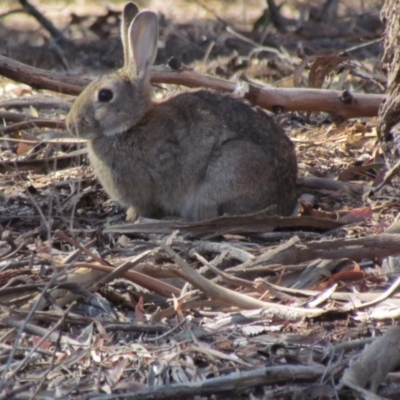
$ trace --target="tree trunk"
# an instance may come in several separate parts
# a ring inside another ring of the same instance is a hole
[[[378,135],[389,167],[392,167],[400,158],[400,4],[399,0],[385,0],[381,13],[382,20],[385,25],[384,53],[382,60],[384,66],[387,71],[388,83],[386,100],[382,104],[378,121]]]

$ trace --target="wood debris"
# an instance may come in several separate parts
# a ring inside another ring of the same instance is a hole
[[[64,12],[71,17],[70,31],[50,28],[49,35],[63,37],[54,57],[47,60],[56,70],[45,70],[38,60],[29,67],[4,55],[0,56],[0,172],[0,312],[2,363],[0,370],[0,398],[174,399],[179,398],[318,398],[322,399],[399,398],[398,372],[398,341],[400,249],[398,167],[388,171],[376,138],[376,116],[387,82],[378,67],[379,26],[380,1],[367,2],[363,19],[352,9],[352,1],[341,3],[339,10],[306,5],[309,20],[301,22],[292,11],[299,2],[254,14],[259,4],[248,8],[254,25],[244,24],[239,2],[218,15],[222,2],[215,1],[215,6],[179,0],[176,12],[183,22],[174,22],[163,8],[161,67],[153,70],[156,97],[179,89],[165,83],[195,87],[202,86],[243,95],[250,101],[275,112],[274,118],[286,129],[296,146],[299,162],[299,205],[290,217],[278,217],[270,210],[243,216],[223,216],[209,221],[155,220],[141,219],[136,223],[125,223],[125,210],[107,197],[93,176],[82,141],[67,135],[64,120],[73,98],[89,80],[96,66],[67,75],[61,70],[75,61],[88,62],[66,36],[98,35],[108,47],[118,23],[113,7],[93,16]],[[178,36],[191,45],[175,44],[173,53],[191,57],[171,60],[167,51]],[[207,18],[188,22],[184,6]],[[24,83],[17,85],[4,77]]]

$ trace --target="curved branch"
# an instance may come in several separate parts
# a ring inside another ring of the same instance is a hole
[[[244,97],[252,103],[275,112],[288,111],[319,112],[326,112],[342,120],[364,116],[368,117],[377,116],[380,104],[384,99],[384,95],[364,94],[359,94],[329,90],[315,89],[277,88],[247,81]],[[0,55],[0,74],[8,78],[25,83],[37,89],[46,89],[67,94],[78,95],[91,79],[76,75],[67,75],[35,68]],[[240,87],[238,83],[219,78],[201,74],[190,70],[173,70],[168,67],[154,67],[151,72],[151,82],[156,83],[165,83],[181,85],[189,87],[205,87],[223,92],[232,93],[240,92]]]

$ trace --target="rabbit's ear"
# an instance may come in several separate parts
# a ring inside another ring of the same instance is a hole
[[[132,23],[129,30],[129,34],[131,53],[132,58],[130,67],[135,76],[140,77],[144,75],[154,62],[157,54],[158,30],[158,17],[153,11],[144,11],[139,13]]]
[[[122,13],[121,30],[121,36],[124,54],[124,66],[126,69],[131,61],[129,40],[128,39],[128,34],[131,23],[139,11],[137,5],[132,2],[128,2],[125,6]]]

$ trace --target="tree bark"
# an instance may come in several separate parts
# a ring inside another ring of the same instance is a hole
[[[381,13],[381,19],[385,25],[384,52],[382,60],[384,66],[387,71],[388,80],[388,84],[386,100],[382,103],[378,120],[378,134],[388,165],[393,166],[399,158],[400,154],[400,2],[397,0],[385,0]]]

